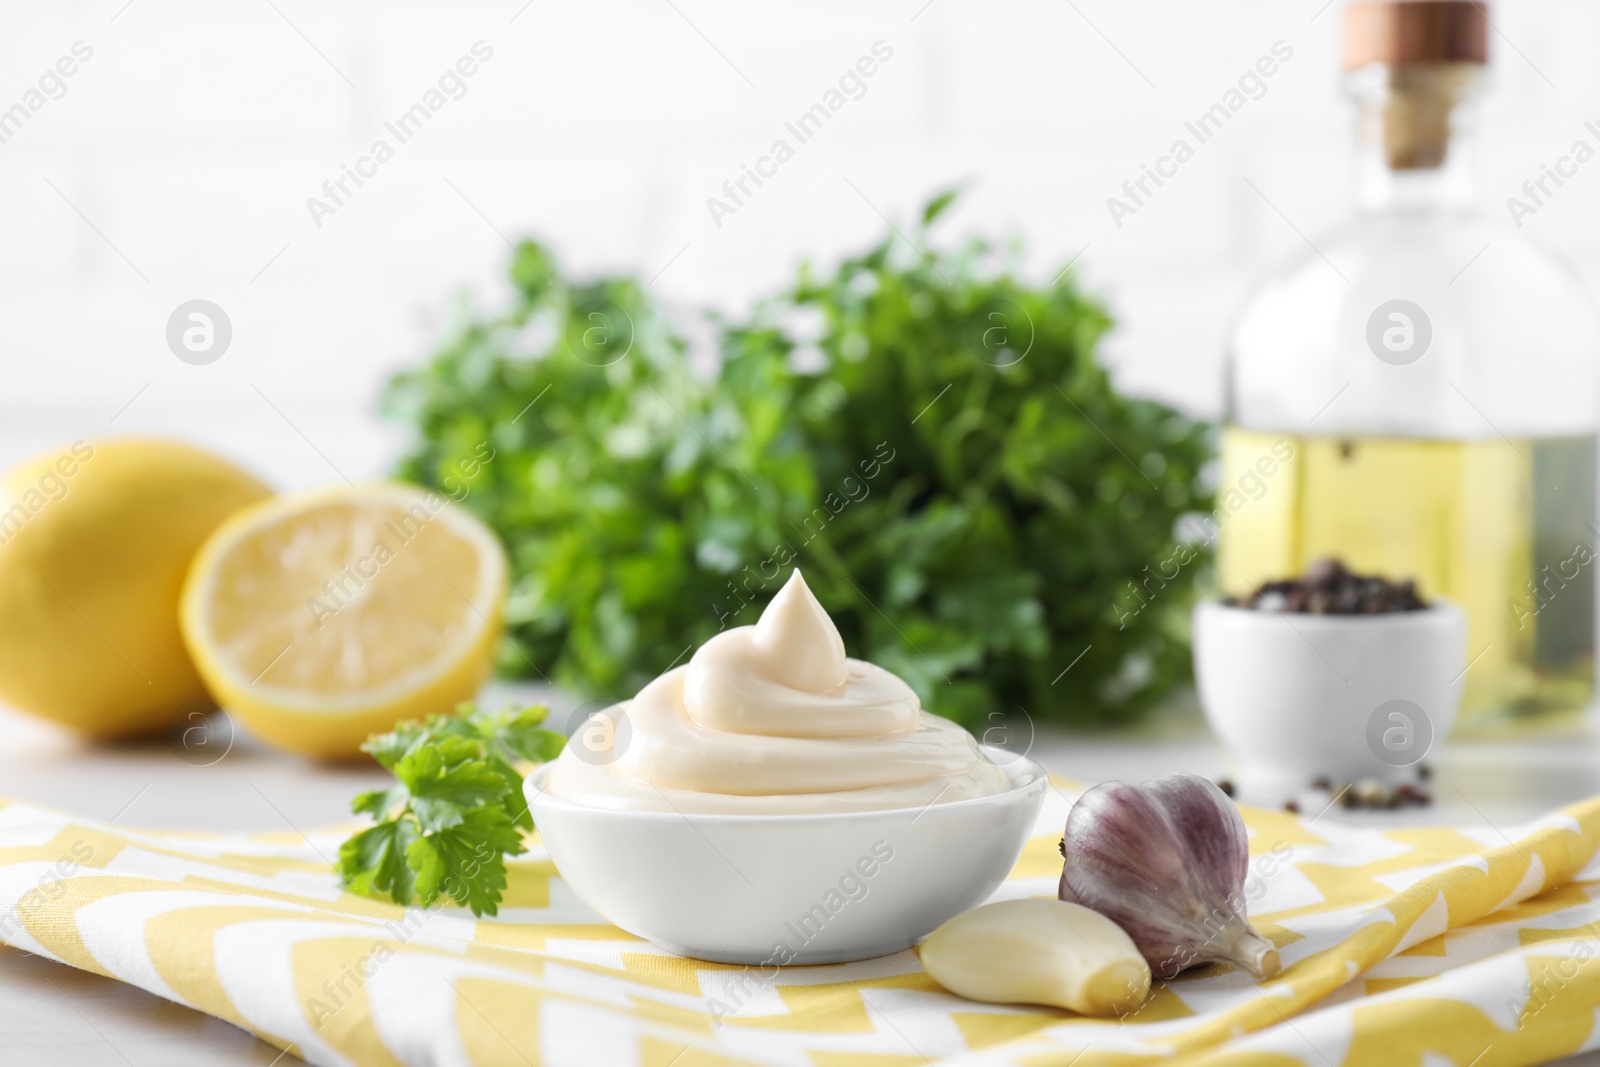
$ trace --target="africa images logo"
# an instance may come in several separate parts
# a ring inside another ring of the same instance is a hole
[[[1369,349],[1382,362],[1396,366],[1403,366],[1417,362],[1425,355],[1431,344],[1433,333],[1431,321],[1421,306],[1409,300],[1392,299],[1377,306],[1369,316],[1365,329],[1365,337]]]

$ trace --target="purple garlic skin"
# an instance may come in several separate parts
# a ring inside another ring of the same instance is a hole
[[[1130,935],[1157,977],[1170,978],[1188,967],[1210,962],[1229,962],[1262,981],[1275,975],[1281,966],[1276,948],[1247,922],[1244,885],[1248,872],[1247,831],[1233,802],[1208,780],[1192,774],[1173,774],[1139,784],[1109,781],[1086,792],[1068,814],[1063,842],[1064,863],[1058,897],[1085,906],[1110,917]]]

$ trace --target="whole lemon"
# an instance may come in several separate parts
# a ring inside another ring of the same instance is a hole
[[[180,593],[190,560],[211,531],[236,510],[271,495],[269,487],[228,461],[196,447],[160,439],[116,438],[71,443],[21,462],[0,475],[0,663],[0,702],[54,721],[89,736],[107,738],[153,731],[172,725],[209,698],[182,640],[177,612]]]

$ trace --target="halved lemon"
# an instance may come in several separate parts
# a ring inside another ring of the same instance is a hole
[[[507,561],[496,535],[470,512],[436,492],[400,483],[324,489],[266,500],[231,517],[202,546],[189,571],[181,600],[181,623],[187,647],[214,697],[266,741],[286,749],[320,757],[352,757],[370,734],[387,730],[400,720],[446,711],[475,694],[491,668],[506,587]]]

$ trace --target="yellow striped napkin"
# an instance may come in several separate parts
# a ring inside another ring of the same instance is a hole
[[[1522,826],[1384,830],[1246,808],[1253,858],[1246,892],[1255,924],[1278,944],[1286,968],[1262,987],[1220,966],[1197,969],[1159,986],[1144,1008],[1124,1020],[1087,1020],[1060,1011],[975,1004],[945,993],[926,977],[912,951],[858,964],[785,969],[771,982],[754,970],[677,958],[605,924],[573,898],[540,847],[512,863],[507,901],[498,919],[478,921],[455,909],[404,910],[340,892],[328,864],[348,827],[305,835],[212,835],[127,830],[16,802],[0,802],[0,938],[12,946],[121,980],[236,1024],[317,1064],[788,1065],[1016,1064],[1021,1065],[1248,1065],[1482,1067],[1531,1064],[1600,1045],[1600,969],[1596,937],[1600,803],[1597,797]],[[1063,786],[1051,795],[1034,836],[1000,896],[1054,896],[1059,868],[1055,845],[1073,794]]]

